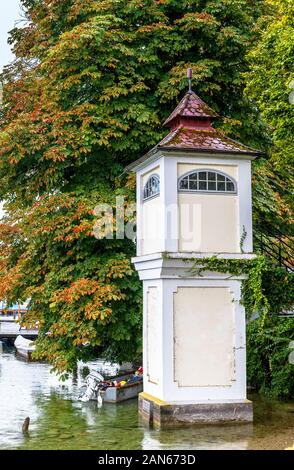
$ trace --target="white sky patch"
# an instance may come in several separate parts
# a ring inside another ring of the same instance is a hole
[[[21,17],[21,13],[20,0],[0,0],[0,73],[4,66],[12,62],[14,57],[13,56],[10,45],[8,43],[8,34],[11,29],[13,29]],[[0,202],[0,218],[2,217],[3,213],[2,205]]]
[[[15,27],[16,23],[21,17],[21,13],[20,0],[0,0],[0,71],[2,71],[3,66],[8,65],[13,59],[13,55],[10,46],[7,42],[8,38],[8,32]]]

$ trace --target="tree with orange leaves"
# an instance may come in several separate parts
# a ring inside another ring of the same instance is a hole
[[[141,333],[141,288],[130,262],[136,248],[132,240],[112,238],[98,240],[93,236],[94,208],[100,203],[115,207],[115,197],[124,194],[126,206],[134,201],[132,182],[122,175],[124,166],[137,158],[161,139],[164,133],[161,124],[186,86],[185,70],[189,66],[193,69],[197,91],[206,101],[222,114],[219,123],[223,130],[253,146],[266,143],[256,109],[243,94],[247,67],[245,56],[257,37],[256,20],[263,12],[263,2],[243,0],[209,1],[137,0],[22,0],[28,23],[12,30],[10,40],[16,55],[16,61],[5,69],[2,79],[4,83],[4,102],[0,116],[0,198],[5,201],[6,219],[0,228],[1,294],[11,301],[30,299],[30,311],[26,322],[39,322],[38,356],[51,362],[58,371],[71,371],[77,360],[99,355],[120,361],[134,358],[140,353]]]

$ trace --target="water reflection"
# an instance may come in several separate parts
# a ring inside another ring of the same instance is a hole
[[[207,426],[202,425],[182,428],[175,431],[166,430],[162,431],[158,431],[157,437],[153,430],[152,432],[146,430],[142,444],[143,449],[150,449],[154,450],[159,449],[172,449],[171,433],[175,437],[176,433],[176,448],[179,450],[191,449],[204,450],[208,449],[229,450],[246,450],[248,447],[248,443],[253,431],[253,425],[249,424],[242,425],[235,425],[215,426],[211,425]]]
[[[0,356],[0,449],[119,449],[175,449],[283,449],[294,444],[294,403],[284,403],[254,397],[255,425],[197,426],[165,430],[160,431],[146,428],[139,420],[137,412],[137,400],[132,400],[117,405],[105,404],[100,410],[95,402],[83,403],[76,401],[80,380],[76,386],[71,380],[61,384],[55,375],[50,373],[50,368],[47,364],[27,363],[18,360],[13,353],[5,353]],[[31,418],[30,433],[24,437],[21,431],[22,423],[27,416]]]

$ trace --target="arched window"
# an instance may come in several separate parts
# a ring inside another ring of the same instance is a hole
[[[182,176],[179,180],[178,189],[180,191],[217,193],[226,193],[237,194],[237,184],[234,179],[224,173],[218,171],[202,169],[200,170],[194,170]]]
[[[146,200],[160,194],[160,177],[156,174],[152,174],[148,179],[144,187],[143,199]]]

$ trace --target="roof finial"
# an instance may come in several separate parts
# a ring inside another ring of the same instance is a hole
[[[192,83],[193,73],[192,68],[188,68],[187,71],[187,75],[189,87],[189,93],[193,92],[192,91]]]

